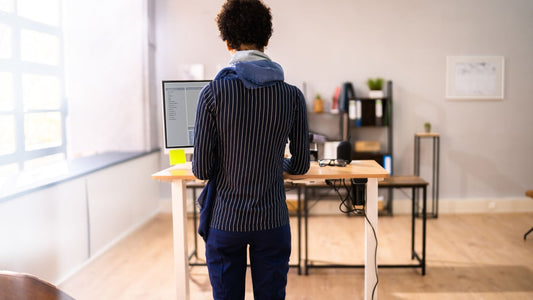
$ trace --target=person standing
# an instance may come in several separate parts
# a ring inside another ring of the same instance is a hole
[[[212,209],[209,213],[209,229],[206,238],[206,258],[214,299],[244,299],[248,246],[254,296],[255,300],[268,299],[285,299],[285,293],[291,248],[291,237],[284,185],[283,173],[304,174],[308,171],[310,162],[306,101],[302,93],[297,87],[284,82],[283,68],[263,53],[272,34],[272,18],[270,9],[260,0],[228,0],[223,5],[216,19],[220,35],[232,56],[228,67],[222,69],[210,83],[200,93],[196,117],[193,161],[192,166],[194,175],[201,180],[213,180],[215,193]],[[290,158],[284,156],[287,142],[289,142]]]

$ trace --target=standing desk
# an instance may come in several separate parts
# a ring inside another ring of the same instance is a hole
[[[195,178],[192,172],[192,165],[189,163],[168,168],[152,175],[153,179],[171,183],[173,227],[174,261],[177,299],[190,300],[189,281],[189,260],[186,239],[187,235],[186,182]],[[389,173],[376,162],[371,160],[355,161],[345,167],[319,167],[316,162],[312,162],[309,171],[303,175],[297,175],[285,174],[285,179],[291,180],[320,179],[338,179],[369,178],[366,186],[367,198],[366,211],[368,220],[372,223],[377,235],[378,223],[378,179],[388,177]],[[376,242],[370,225],[365,222],[365,299],[370,299],[374,288],[377,283],[377,259],[375,255]],[[377,298],[377,292],[373,295]]]

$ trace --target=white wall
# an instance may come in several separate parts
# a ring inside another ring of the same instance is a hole
[[[84,178],[80,178],[11,200],[0,203],[0,235],[2,242],[0,249],[0,269],[5,270],[24,272],[54,281],[64,274],[71,272],[74,267],[83,263],[89,256],[89,240],[87,236],[88,228]]]
[[[0,250],[0,269],[33,274],[53,283],[57,283],[64,279],[106,250],[113,244],[157,213],[159,209],[159,189],[157,181],[150,179],[150,175],[159,170],[160,153],[153,153],[142,157],[37,191],[0,203],[0,239],[2,243]]]
[[[330,1],[308,0],[271,0],[265,2],[271,7],[274,18],[274,33],[266,52],[284,67],[287,81],[300,86],[306,81],[309,106],[314,94],[318,92],[325,96],[332,95],[335,87],[346,81],[353,81],[358,94],[366,93],[365,80],[369,77],[381,76],[394,82],[394,169],[396,174],[413,174],[413,137],[415,132],[423,131],[423,122],[431,121],[433,129],[441,134],[440,199],[523,198],[525,189],[531,189],[533,182],[533,133],[532,102],[533,86],[530,82],[533,77],[533,38],[529,29],[533,27],[533,0],[478,0],[464,1],[386,0],[382,1],[338,0]],[[225,65],[230,57],[219,37],[214,19],[224,1],[202,0],[196,1],[174,0],[156,1],[157,38],[156,45],[158,81],[165,79],[179,79],[178,67],[182,64],[201,63],[205,65],[206,78],[212,78],[220,66]],[[501,101],[450,101],[445,99],[446,57],[450,55],[496,55],[505,57],[505,99]],[[430,179],[430,144],[422,144],[422,175]]]
[[[85,156],[110,151],[146,151],[152,149],[149,119],[150,111],[148,92],[148,17],[147,0],[117,0],[111,1],[101,0],[89,1],[68,0],[64,2],[64,26],[66,95],[68,103],[67,129],[68,149],[71,157]]]

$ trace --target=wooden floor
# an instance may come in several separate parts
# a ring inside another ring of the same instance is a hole
[[[427,276],[420,276],[420,269],[379,269],[378,299],[533,299],[533,233],[526,242],[522,235],[533,226],[533,214],[513,214],[440,215],[438,219],[428,219],[427,264]],[[77,299],[175,299],[172,245],[172,220],[169,214],[160,214],[91,263],[67,281],[61,284],[60,288]],[[309,229],[310,237],[309,255],[316,265],[321,262],[336,263],[363,263],[364,250],[363,219],[359,217],[333,216],[310,217]],[[290,268],[286,299],[363,299],[364,269],[312,269],[308,276],[298,275],[296,269]],[[379,244],[378,259],[380,263],[410,263],[410,216],[405,216],[379,217]],[[191,300],[212,299],[206,267],[192,267],[190,283]],[[291,219],[293,242],[293,253],[291,263],[297,263],[297,232],[296,219]],[[246,299],[253,299],[250,276],[248,271]],[[192,231],[189,240],[189,250],[194,248]],[[199,252],[203,255],[203,242],[199,239]]]

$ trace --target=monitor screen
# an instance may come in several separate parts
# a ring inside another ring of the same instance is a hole
[[[200,91],[211,81],[207,80],[189,81],[162,81],[163,109],[164,127],[165,149],[188,148],[192,148],[194,143],[194,133],[196,109]]]

